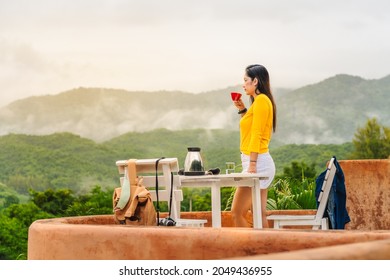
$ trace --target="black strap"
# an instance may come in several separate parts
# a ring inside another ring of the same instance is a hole
[[[166,157],[162,157],[158,159],[157,158],[155,166],[156,172],[155,171],[156,181],[156,197],[157,201],[156,206],[157,220],[157,224],[159,227],[159,215],[160,211],[159,202],[159,197],[158,192],[159,194],[158,187],[158,165],[160,160],[165,158]]]
[[[170,197],[169,208],[169,212],[168,216],[170,219],[171,215],[172,199],[173,189],[173,172],[171,172],[171,184]]]

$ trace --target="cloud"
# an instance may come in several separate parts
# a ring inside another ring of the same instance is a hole
[[[287,1],[278,0],[274,1],[245,0],[241,1],[187,1],[171,0],[161,1],[111,0],[58,1],[44,0],[28,1],[16,0],[12,1],[0,0],[0,49],[3,55],[0,60],[7,62],[0,67],[0,89],[4,94],[0,100],[0,106],[11,100],[39,94],[55,93],[81,86],[121,88],[129,90],[179,90],[197,92],[211,90],[241,83],[243,70],[247,64],[262,63],[271,71],[273,85],[277,87],[297,87],[316,82],[339,73],[344,73],[370,78],[380,78],[388,74],[390,61],[388,53],[390,42],[386,36],[390,26],[390,19],[387,14],[390,2],[377,0],[369,1],[311,1],[307,0]]]

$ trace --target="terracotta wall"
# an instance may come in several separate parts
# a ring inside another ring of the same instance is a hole
[[[351,219],[351,223],[347,224],[346,229],[385,230],[390,229],[390,159],[385,160],[351,160],[339,161],[340,165],[344,172],[347,194],[347,209]]]
[[[35,221],[30,227],[28,245],[28,260],[108,260],[132,259],[155,260],[197,260],[256,257],[257,258],[278,259],[282,258],[301,259],[390,259],[390,231],[343,231],[279,230],[272,229],[264,230],[254,230],[250,228],[196,228],[174,227],[150,227],[116,225],[112,215],[60,218]],[[282,254],[291,252],[292,256]],[[362,243],[370,243],[362,247]],[[336,247],[344,245],[348,247]],[[318,251],[310,251],[323,248]]]

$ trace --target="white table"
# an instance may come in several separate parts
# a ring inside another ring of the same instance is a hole
[[[219,228],[221,227],[221,204],[220,187],[232,187],[247,186],[252,188],[252,194],[253,228],[262,228],[261,204],[260,193],[260,179],[264,180],[268,178],[256,173],[232,173],[230,174],[211,175],[193,176],[180,176],[180,187],[211,187],[212,211],[212,226]]]

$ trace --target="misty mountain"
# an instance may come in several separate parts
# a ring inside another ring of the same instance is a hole
[[[105,141],[129,132],[144,132],[162,128],[173,130],[184,130],[200,128],[238,130],[239,116],[230,99],[230,91],[243,92],[241,85],[223,89],[195,94],[177,91],[161,91],[155,92],[127,91],[119,89],[87,88],[79,88],[53,95],[36,96],[16,101],[0,109],[0,135],[15,133],[43,135],[59,132],[70,132],[97,141]],[[368,118],[376,117],[381,125],[390,126],[390,76],[377,80],[366,80],[362,78],[348,75],[337,75],[320,82],[294,90],[282,89],[274,89],[278,110],[278,126],[274,139],[284,143],[332,143],[337,144],[351,141],[357,128],[364,126]],[[249,107],[249,98],[244,97],[244,101]]]
[[[86,88],[79,88],[55,95],[40,96],[32,97],[16,101],[0,109],[0,135],[11,133],[37,134],[41,135],[59,132],[69,132],[98,141],[107,140],[128,132],[143,132],[161,128],[176,130],[200,128],[217,128],[236,129],[238,117],[235,109],[230,100],[230,92],[238,88],[229,88],[225,90],[196,94],[176,91],[142,92],[134,92],[112,89]]]
[[[281,140],[286,139],[288,143],[332,143],[337,144],[352,141],[354,134],[359,127],[364,127],[368,119],[376,117],[380,124],[386,126],[390,126],[390,75],[378,80],[366,80],[359,77],[347,75],[337,75],[319,83],[303,87],[283,96],[278,103],[278,114],[279,118],[278,129],[276,137]]]

